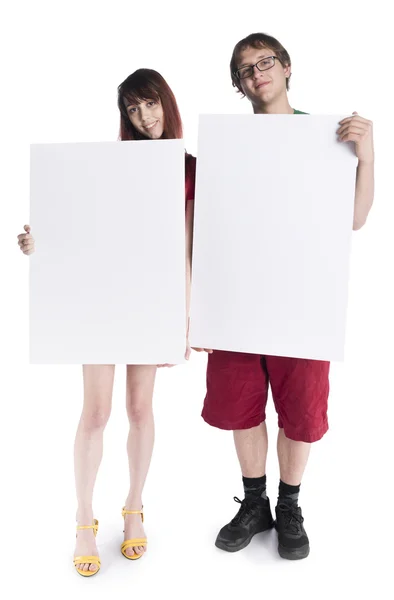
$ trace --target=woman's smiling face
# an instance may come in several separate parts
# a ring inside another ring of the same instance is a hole
[[[137,104],[130,104],[128,100],[124,97],[124,101],[128,116],[130,121],[137,131],[141,133],[145,137],[152,139],[160,139],[164,130],[164,114],[162,106],[159,100],[147,99]]]

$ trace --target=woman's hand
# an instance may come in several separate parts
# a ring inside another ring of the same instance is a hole
[[[185,359],[188,360],[190,359],[191,351],[190,343],[188,337],[186,340],[186,344]]]
[[[186,347],[185,354],[184,356],[186,360],[189,360],[191,353],[191,349],[190,344],[188,338],[187,337],[186,343]],[[157,367],[159,368],[166,367],[170,368],[177,365],[166,363],[164,364],[158,364]]]
[[[35,241],[33,237],[30,233],[31,230],[29,225],[24,225],[24,229],[26,233],[18,234],[18,244],[21,250],[24,254],[28,255],[32,254],[35,250]]]

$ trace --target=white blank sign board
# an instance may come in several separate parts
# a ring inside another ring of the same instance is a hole
[[[30,363],[105,364],[152,364],[184,362],[186,328],[185,299],[185,212],[184,145],[182,140],[160,140],[65,144],[40,144],[31,146],[31,225],[37,251],[30,256]]]
[[[196,186],[190,340],[192,346],[250,353],[327,360],[343,360],[346,317],[349,261],[352,228],[357,160],[353,145],[337,142],[338,116],[283,115],[204,115],[200,117]]]

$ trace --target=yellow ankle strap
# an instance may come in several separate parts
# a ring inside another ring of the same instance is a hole
[[[132,514],[140,514],[143,522],[143,509],[139,510],[126,510],[125,507],[122,510],[122,517],[125,517],[125,515]]]
[[[92,525],[86,526],[77,526],[76,529],[79,530],[93,529],[94,531],[94,533],[95,537],[98,531],[98,526],[99,524],[97,519],[94,519],[94,521]]]

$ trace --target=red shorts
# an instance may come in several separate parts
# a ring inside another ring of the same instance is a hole
[[[268,394],[268,387],[270,383],[275,407],[278,417],[278,426],[283,429],[287,438],[297,441],[312,442],[321,439],[328,429],[327,408],[329,389],[329,373],[330,363],[325,361],[269,356],[215,350],[208,356],[207,377],[207,392],[202,413],[203,418],[209,425],[228,430],[248,429],[257,426],[266,419],[265,410]]]

